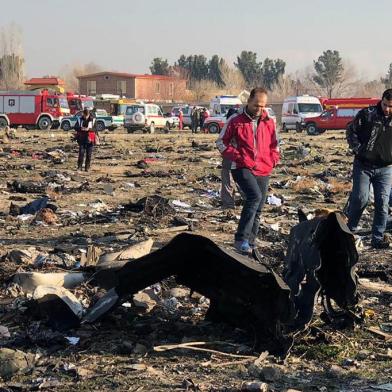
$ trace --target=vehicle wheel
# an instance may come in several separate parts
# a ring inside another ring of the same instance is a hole
[[[171,128],[171,126],[169,122],[166,122],[166,125],[165,130],[169,131]]]
[[[288,130],[285,123],[283,123],[282,126],[282,132],[288,132]]]
[[[132,134],[134,131],[132,129],[128,128],[127,127],[127,132],[128,134]]]
[[[315,123],[308,123],[306,127],[307,134],[310,135],[318,135],[319,133]]]
[[[105,130],[106,127],[105,126],[104,122],[101,121],[97,121],[95,127],[96,127],[96,131],[100,132]]]
[[[50,118],[46,116],[42,116],[38,122],[38,128],[41,130],[47,130],[51,128],[52,122]]]
[[[69,131],[71,129],[71,125],[69,121],[64,121],[63,123],[62,121],[61,128],[64,131]]]
[[[149,128],[149,132],[150,134],[154,134],[155,132],[155,124],[153,123],[151,123]]]
[[[208,125],[208,129],[209,133],[216,134],[214,133],[218,133],[220,132],[220,128],[218,124],[216,123],[211,123],[209,124]]]
[[[301,133],[302,132],[302,128],[300,123],[298,122],[296,122],[296,131],[297,133]]]
[[[0,118],[0,130],[4,130],[8,124],[7,120],[4,118]]]

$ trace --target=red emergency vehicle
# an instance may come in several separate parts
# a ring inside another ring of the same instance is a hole
[[[324,132],[329,129],[332,130],[341,130],[346,129],[348,123],[352,121],[357,113],[363,108],[376,105],[380,100],[380,98],[320,98],[321,103],[325,109],[320,116],[304,119],[302,125],[309,135],[316,135]]]
[[[83,95],[77,95],[71,92],[67,92],[67,99],[70,111],[72,115],[86,108],[91,109],[93,109],[94,105],[94,102],[92,97]]]
[[[0,91],[0,128],[4,128],[8,125],[13,127],[22,126],[29,129],[36,128],[43,130],[49,129],[53,127],[58,127],[63,116],[70,113],[66,97],[58,94],[52,93],[47,90],[35,90],[33,91]]]

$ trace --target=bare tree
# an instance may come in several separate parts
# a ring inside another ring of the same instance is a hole
[[[286,97],[299,94],[297,92],[299,80],[294,79],[292,75],[281,75],[278,80],[269,94],[269,100],[272,102],[278,102],[283,101]]]
[[[221,70],[221,74],[224,85],[224,92],[228,94],[232,94],[237,95],[246,88],[246,83],[244,78],[241,72],[237,69],[231,67],[225,63],[220,66]]]
[[[365,81],[361,81],[361,82],[357,84],[355,92],[352,96],[373,97],[379,97],[381,96],[384,89],[384,85],[382,81],[378,79],[378,80]]]
[[[24,60],[22,44],[22,36],[21,29],[15,24],[13,23],[8,26],[2,28],[0,36],[0,87],[7,90],[12,89],[18,89],[23,86],[24,76]]]
[[[201,80],[199,81],[195,81],[192,86],[192,91],[191,89],[192,97],[194,102],[199,103],[208,101],[213,97],[220,94],[220,90],[218,86],[213,82],[209,80]]]

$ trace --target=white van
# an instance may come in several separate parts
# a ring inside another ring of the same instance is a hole
[[[217,97],[211,99],[210,104],[210,115],[213,116],[221,116],[225,117],[230,108],[234,108],[237,109],[242,106],[242,102],[238,96],[225,95],[223,96],[215,96]]]
[[[305,118],[317,117],[323,112],[322,106],[318,98],[313,96],[305,95],[300,96],[296,96],[288,97],[284,100],[282,108],[282,120],[281,118],[282,130],[285,132],[291,129],[295,129],[298,133],[302,131],[302,126],[301,124]]]

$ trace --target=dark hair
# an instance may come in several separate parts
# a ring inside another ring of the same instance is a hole
[[[384,91],[382,97],[383,100],[384,98],[389,101],[392,100],[392,89],[388,89]]]
[[[89,115],[90,112],[88,108],[86,108],[83,110],[83,114],[85,115]]]
[[[256,87],[251,90],[249,98],[250,100],[254,98],[257,94],[263,94],[268,95],[268,93],[266,89],[261,87]]]

